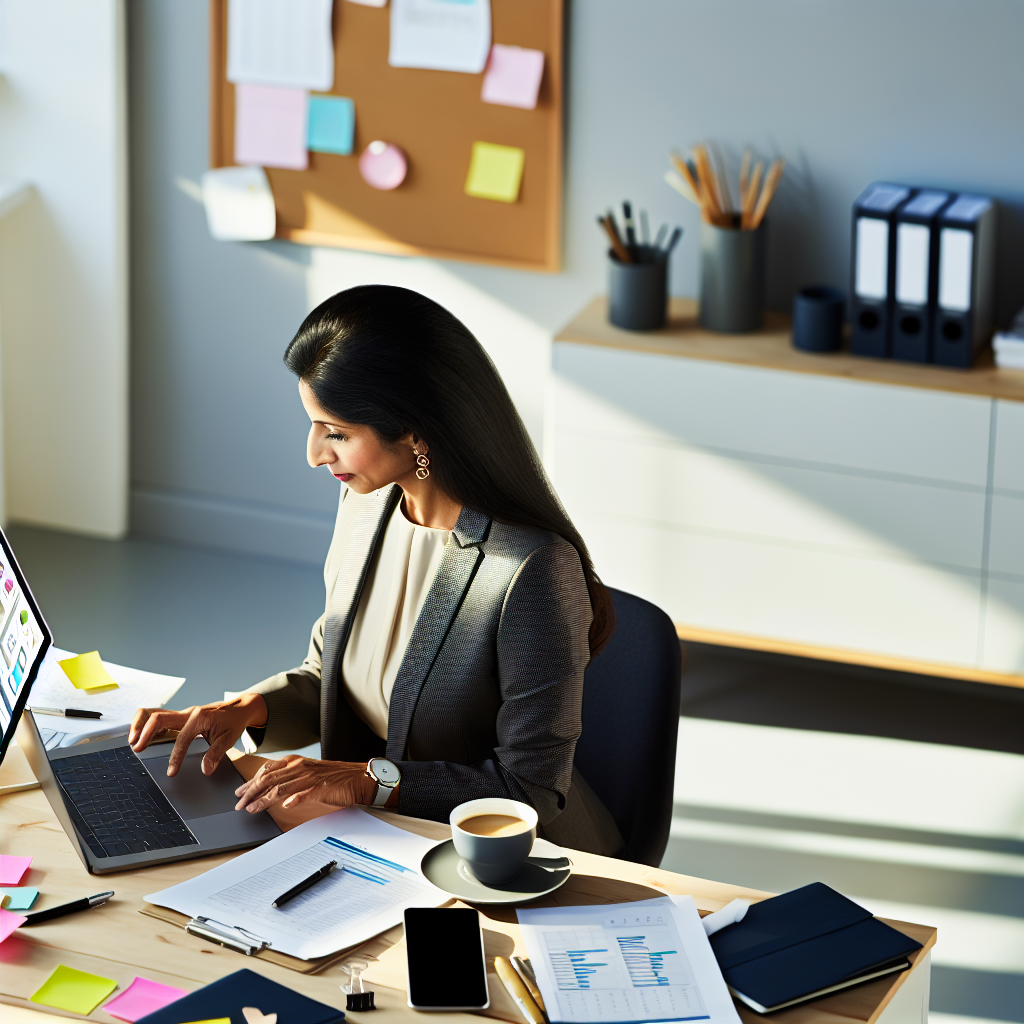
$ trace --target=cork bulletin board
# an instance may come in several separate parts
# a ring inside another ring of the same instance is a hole
[[[563,0],[492,0],[492,42],[543,50],[545,66],[536,110],[527,110],[482,102],[482,75],[388,66],[390,8],[375,8],[334,0],[335,79],[331,95],[350,97],[355,103],[355,140],[352,156],[310,151],[308,171],[267,169],[277,209],[277,237],[302,244],[350,248],[388,254],[423,255],[552,272],[559,270],[563,144]],[[210,167],[234,164],[234,86],[226,80],[228,0],[210,0]],[[525,161],[518,201],[507,203],[467,196],[463,191],[474,141],[523,148]],[[401,146],[410,165],[405,183],[391,192],[378,191],[364,183],[357,168],[358,154],[377,138]]]

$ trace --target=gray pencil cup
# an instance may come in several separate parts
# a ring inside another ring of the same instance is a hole
[[[720,227],[701,221],[701,277],[700,324],[709,330],[726,333],[743,333],[758,330],[762,321],[764,282],[765,227],[763,223],[754,231]]]
[[[609,319],[612,324],[624,329],[640,331],[660,329],[666,323],[668,254],[648,246],[637,246],[641,262],[624,263],[609,250]]]

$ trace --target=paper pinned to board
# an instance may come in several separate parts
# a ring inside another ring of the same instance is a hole
[[[521,148],[476,141],[473,145],[470,165],[464,191],[471,196],[514,204],[518,199],[525,161],[525,153]]]
[[[551,1024],[639,1024],[646,1021],[668,1022],[701,1020],[716,1024],[740,1024],[740,1020],[691,897],[681,896],[610,905],[521,909],[516,914]]]
[[[484,71],[491,45],[491,17],[490,0],[392,0],[390,14],[390,38],[388,62],[393,67],[402,67],[472,73]]]
[[[484,102],[532,110],[536,108],[544,67],[544,52],[539,50],[496,44],[491,49],[480,97]]]
[[[273,950],[308,960],[359,944],[400,923],[405,907],[436,907],[451,897],[428,882],[419,871],[423,856],[438,843],[388,824],[357,808],[346,808],[305,823],[217,867],[173,887],[144,897],[147,902],[237,929],[268,943]],[[271,905],[275,898],[330,861],[335,859],[340,867],[314,888],[276,909]]]
[[[332,30],[332,0],[229,0],[228,23],[228,56],[227,79],[234,83],[258,84],[329,92],[334,83],[334,48]]]
[[[118,684],[110,675],[105,668],[98,651],[93,651],[62,660],[58,662],[64,673],[76,689],[98,693],[117,688]]]
[[[311,96],[309,102],[308,127],[308,149],[315,152],[323,152],[341,155],[350,155],[353,150],[355,119],[355,106],[352,98],[331,96]]]
[[[235,124],[234,157],[238,164],[297,170],[305,170],[308,166],[307,138],[308,130],[308,94],[305,90],[248,84],[239,84],[235,91]]]
[[[202,197],[210,236],[219,241],[259,241],[274,238],[276,231],[276,209],[272,189],[263,167],[225,167],[208,170],[202,176]]]

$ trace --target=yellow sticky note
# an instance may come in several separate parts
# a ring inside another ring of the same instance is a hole
[[[86,691],[97,692],[117,688],[118,684],[109,674],[103,664],[98,651],[93,651],[68,659],[58,662],[64,672],[75,687]]]
[[[65,966],[61,964],[54,971],[41,988],[30,997],[30,1001],[43,1005],[87,1016],[108,996],[118,987],[115,981]]]
[[[510,203],[514,203],[518,198],[526,154],[520,148],[481,142],[474,142],[469,170],[464,190],[467,195]]]

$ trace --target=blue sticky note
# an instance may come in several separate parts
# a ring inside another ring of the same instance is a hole
[[[352,154],[353,149],[355,115],[353,99],[341,97],[312,95],[309,100],[308,121],[308,150],[344,155]]]
[[[12,911],[29,910],[40,892],[37,888],[21,887],[11,888],[5,887],[0,889],[0,903],[4,896],[10,896],[11,900],[7,905],[6,909]]]

